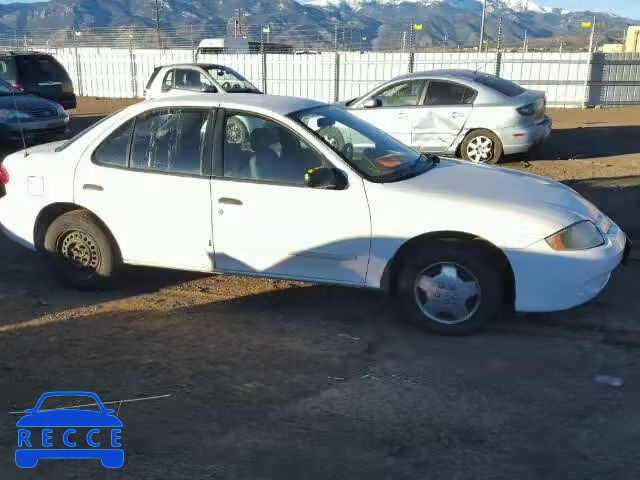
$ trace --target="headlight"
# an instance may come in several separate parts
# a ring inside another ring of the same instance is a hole
[[[577,250],[583,250],[593,248],[604,244],[604,238],[601,233],[591,221],[581,221],[570,226],[550,236],[545,239],[551,248],[558,251]]]
[[[32,117],[27,113],[12,109],[0,109],[0,120],[28,119]]]

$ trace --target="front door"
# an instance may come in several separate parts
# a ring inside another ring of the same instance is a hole
[[[407,145],[411,145],[413,124],[417,107],[421,101],[425,84],[425,80],[408,80],[386,86],[358,102],[350,112],[370,123]],[[368,107],[363,106],[369,103]]]
[[[371,230],[368,207],[362,179],[352,171],[345,171],[350,182],[345,190],[328,190],[309,188],[304,183],[305,172],[310,168],[331,165],[316,143],[315,147],[301,133],[281,119],[277,120],[242,112],[227,112],[225,122],[239,122],[246,126],[248,134],[247,139],[240,139],[235,136],[216,139],[221,142],[220,157],[214,160],[219,166],[211,187],[213,207],[214,245],[216,270],[353,284],[364,284],[368,265]],[[218,129],[220,137],[226,136],[227,129]]]
[[[110,135],[98,142],[84,154],[92,156],[91,161],[79,161],[74,184],[75,202],[94,212],[114,235],[125,263],[203,271],[213,270],[210,182],[211,139],[210,130],[212,118],[208,109],[172,108],[153,109],[125,122]]]
[[[453,82],[437,80],[429,80],[427,91],[421,106],[415,109],[416,113],[414,117],[411,145],[421,151],[440,152],[446,152],[462,130],[473,108],[473,101],[476,93],[473,89]]]

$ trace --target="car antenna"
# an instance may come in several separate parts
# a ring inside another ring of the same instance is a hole
[[[17,104],[15,96],[15,86],[14,88],[12,84],[12,91],[11,89],[13,103],[16,114],[16,119],[17,119],[23,145],[24,153],[24,157],[27,157],[29,154],[26,142],[21,120],[19,116],[18,115],[18,111]]]

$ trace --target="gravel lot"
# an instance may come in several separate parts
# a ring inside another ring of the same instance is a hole
[[[376,292],[324,286],[145,269],[128,269],[120,289],[105,293],[80,293],[62,287],[46,270],[40,258],[0,237],[0,371],[0,401],[6,412],[33,407],[42,392],[54,390],[89,390],[107,401],[171,394],[166,398],[122,404],[124,468],[108,472],[109,478],[216,479],[471,479],[639,479],[638,445],[640,429],[640,298],[637,294],[640,261],[618,269],[603,294],[589,304],[566,312],[521,316],[494,326],[484,334],[463,339],[429,336],[399,321],[392,305]],[[549,143],[530,156],[508,159],[506,165],[566,181],[598,204],[640,242],[640,108],[623,108],[606,110],[553,110],[555,130]],[[35,470],[18,470],[13,463],[18,415],[5,414],[0,432],[0,478],[85,479],[107,475],[98,461],[41,461]],[[72,124],[77,129],[127,102],[83,100]],[[597,375],[611,375],[625,379],[622,388],[594,382]]]

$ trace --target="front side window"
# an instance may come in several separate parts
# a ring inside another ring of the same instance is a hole
[[[475,96],[475,91],[463,85],[451,82],[433,80],[429,82],[429,84],[425,101],[425,105],[434,106],[458,105],[471,104]]]
[[[202,174],[203,151],[209,115],[208,110],[196,109],[167,108],[144,113],[136,119],[131,149],[130,168],[172,173]]]
[[[293,113],[289,116],[307,128],[329,146],[356,170],[369,180],[380,183],[397,181],[417,175],[432,167],[434,163],[431,157],[419,154],[387,134],[341,108],[333,106],[321,106]]]
[[[232,178],[304,185],[305,171],[320,166],[328,166],[327,161],[288,128],[263,118],[244,114],[229,114],[226,119],[224,144],[223,148],[224,176]]]
[[[129,120],[119,127],[104,141],[94,150],[93,158],[96,163],[107,165],[123,167],[127,167],[127,157],[131,134],[133,129],[133,120]]]
[[[217,80],[225,91],[233,93],[255,93],[259,91],[253,84],[237,72],[227,67],[215,65],[212,65],[205,68],[211,77]]]
[[[174,84],[175,88],[200,92],[205,91],[207,87],[211,87],[211,83],[200,71],[188,69],[177,69],[173,72],[175,77]]]
[[[410,81],[404,82],[391,86],[374,96],[381,102],[381,107],[391,107],[414,106],[418,105],[424,84],[424,80],[412,80]]]

